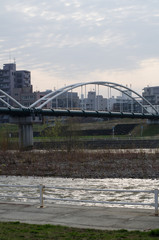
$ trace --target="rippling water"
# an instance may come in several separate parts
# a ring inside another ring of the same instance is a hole
[[[100,189],[107,189],[130,190],[150,190],[159,189],[159,180],[145,179],[91,179],[80,179],[64,178],[42,177],[21,177],[11,176],[7,177],[3,176],[0,176],[0,184],[25,185],[37,185],[42,184],[46,186],[55,187],[55,186],[60,187],[83,188]],[[150,203],[154,202],[154,194],[150,193],[116,192],[107,192],[101,191],[101,192],[78,190],[69,190],[49,189],[45,189],[45,197],[62,198],[66,198],[78,200],[85,200],[108,201],[136,202],[146,203]],[[39,190],[36,188],[16,188],[8,187],[6,188],[2,187],[0,194],[1,196],[6,195],[16,195],[20,196],[25,195],[32,197],[39,197]],[[38,200],[32,199],[32,200],[24,198],[22,199],[15,199],[11,197],[5,198],[1,197],[1,201],[8,200],[6,201],[37,202],[38,204]],[[77,203],[69,202],[69,204],[83,205],[87,205],[92,206],[96,205],[100,206],[101,204],[97,203]],[[137,206],[129,205],[129,207],[137,207],[141,208],[140,204]],[[115,206],[110,204],[103,204],[101,205],[108,206]],[[151,208],[151,206],[142,206],[142,208]],[[57,203],[56,201],[50,200],[49,204],[54,202]],[[66,202],[58,202],[58,203],[62,204],[66,204]],[[117,207],[122,205],[116,205]],[[127,205],[124,206],[128,207]]]

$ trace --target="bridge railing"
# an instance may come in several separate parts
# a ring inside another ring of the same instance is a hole
[[[2,190],[0,195],[0,199],[3,199],[10,200],[14,198],[17,199],[31,199],[38,200],[39,204],[39,207],[42,208],[44,207],[44,201],[54,201],[59,202],[57,201],[69,202],[73,202],[90,203],[94,203],[94,204],[98,203],[102,204],[123,205],[132,205],[136,206],[137,205],[154,207],[155,212],[155,216],[158,216],[158,209],[159,205],[158,198],[159,191],[158,189],[152,190],[129,190],[109,189],[103,189],[83,188],[76,188],[66,187],[46,186],[41,184],[39,185],[13,185],[1,184],[0,186],[1,190],[3,188],[32,188],[37,189],[38,196],[29,196],[18,192],[18,194],[2,194]],[[60,198],[50,197],[46,196],[47,190],[49,190],[49,195],[51,189],[54,190],[63,190],[80,191],[107,192],[115,192],[136,193],[144,193],[153,194],[154,196],[154,201],[151,203],[132,202],[112,201],[103,201],[87,200],[67,198]]]

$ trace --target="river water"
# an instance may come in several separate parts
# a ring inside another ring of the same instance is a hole
[[[4,176],[0,176],[0,184],[23,185],[37,185],[42,184],[46,186],[55,187],[83,188],[96,189],[107,189],[130,190],[150,190],[159,189],[159,179],[118,179],[120,178],[112,179],[79,179],[65,178],[43,177],[24,177],[10,176],[8,177]],[[154,203],[154,194],[150,193],[118,192],[108,192],[100,191],[102,192],[91,191],[77,190],[47,189],[46,187],[45,193],[45,197],[61,198],[79,200],[111,201],[133,202],[146,203]],[[37,204],[39,200],[22,198],[23,199],[15,199],[11,197],[4,198],[3,195],[14,195],[21,196],[26,195],[32,197],[39,197],[39,190],[36,188],[24,188],[26,187],[18,188],[6,187],[1,187],[0,197],[0,201],[37,202]],[[81,205],[95,206],[101,206],[101,204],[97,203],[87,203],[79,202],[81,203],[67,202],[59,202],[51,200],[47,204],[53,203]],[[126,207],[139,208],[153,208],[150,206],[137,206],[131,205],[127,206],[122,204],[122,206]],[[102,206],[115,206],[110,204],[102,204]],[[121,207],[121,205],[114,205],[117,207]]]

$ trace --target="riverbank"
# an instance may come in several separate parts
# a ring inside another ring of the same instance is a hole
[[[49,204],[44,208],[37,208],[37,205],[33,204],[29,204],[1,203],[0,208],[1,212],[0,233],[0,239],[6,240],[11,239],[15,240],[26,239],[36,240],[39,239],[43,240],[62,239],[85,240],[89,239],[95,240],[118,239],[126,239],[155,240],[159,239],[158,218],[153,214],[153,210],[147,209],[135,209],[125,208],[84,206],[57,204]],[[14,221],[14,223],[6,223],[10,221]],[[118,230],[122,230],[122,232],[114,232]],[[33,224],[35,225],[28,225],[25,223]],[[74,230],[77,234],[73,234]],[[151,230],[152,235],[149,235]],[[88,234],[84,235],[83,236],[84,232]],[[140,230],[142,233],[138,234]],[[132,232],[134,230],[137,232]],[[120,233],[123,235],[118,235]],[[59,227],[64,226],[66,227]]]
[[[146,178],[159,178],[159,152],[145,152],[141,151],[135,152],[127,150],[114,152],[109,150],[105,151],[91,151],[78,150],[69,152],[65,151],[31,151],[21,152],[17,151],[9,152],[5,151],[0,153],[0,175],[13,176],[37,176],[58,177],[81,178]]]
[[[159,139],[145,139],[147,138],[142,139],[138,139],[130,137],[128,138],[115,137],[113,138],[107,138],[101,139],[103,138],[85,139],[81,139],[79,140],[71,139],[68,141],[49,141],[45,142],[39,141],[34,141],[34,148],[39,149],[72,149],[76,149],[74,148],[82,149],[86,149],[84,150],[91,149],[135,149],[137,148],[142,150],[143,148],[147,149],[152,148],[150,149],[158,148],[159,146]]]

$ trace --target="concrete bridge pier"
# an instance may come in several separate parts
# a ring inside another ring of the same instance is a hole
[[[20,149],[25,149],[34,147],[33,146],[33,126],[30,122],[30,124],[19,124],[19,145]]]
[[[30,116],[25,116],[23,117],[10,117],[10,123],[18,124],[19,128],[19,148],[23,150],[25,150],[29,149],[33,147],[33,124],[41,124],[42,122],[42,118],[38,116],[34,117]]]

